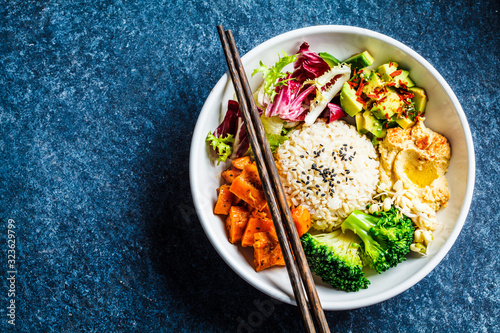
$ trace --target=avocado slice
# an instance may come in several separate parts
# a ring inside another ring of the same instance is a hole
[[[372,133],[373,135],[377,137],[381,137],[381,135],[383,135],[385,129],[383,125],[383,122],[375,117],[370,111],[366,111],[362,113],[363,121],[363,131]]]
[[[400,82],[408,88],[412,87],[415,85],[413,81],[411,79],[409,75],[409,71],[405,70],[402,70],[401,74],[394,76],[395,77],[390,77],[390,79],[385,81],[389,81],[389,80],[395,83],[395,86],[399,88],[401,86],[400,83]]]
[[[356,114],[355,118],[356,122],[357,131],[361,134],[371,133],[373,136],[378,137],[385,136],[384,133],[385,128],[382,121],[373,116],[373,114],[369,111],[363,111],[365,112],[360,112]]]
[[[326,52],[320,52],[319,55],[330,67],[334,67],[340,64],[340,61],[336,58],[330,54]]]
[[[363,87],[363,92],[367,95],[373,94],[375,90],[376,90],[380,89],[384,87],[384,83],[377,72],[372,72],[368,78],[367,84]]]
[[[427,96],[425,91],[423,88],[417,87],[413,86],[415,87],[411,87],[407,90],[415,95],[412,99],[414,104],[415,109],[418,113],[423,114],[425,111],[427,100]]]
[[[389,82],[393,82],[397,85],[394,85],[399,88],[400,86],[399,82],[401,81],[407,88],[415,86],[414,81],[410,78],[408,70],[401,70],[401,73],[395,76],[391,76],[398,68],[399,64],[396,62],[390,62],[377,67],[377,71],[382,77],[384,81]]]
[[[363,116],[363,113],[359,112],[355,115],[355,118],[356,126],[358,133],[363,134],[369,133],[368,132],[368,130],[366,128],[365,120]]]
[[[342,62],[344,62],[348,64],[351,64],[351,69],[358,68],[362,68],[370,66],[373,63],[374,59],[368,51],[363,51],[363,52],[355,54]]]
[[[394,114],[398,112],[398,109],[403,107],[403,102],[398,95],[393,89],[388,89],[386,95],[382,98],[374,102],[371,111],[376,118],[381,119],[387,119],[391,118]]]
[[[410,127],[414,125],[416,123],[409,117],[400,117],[395,120],[398,125],[402,128],[405,129]]]
[[[346,82],[345,82],[341,91],[340,96],[340,100],[341,108],[349,115],[353,117],[359,112],[363,109],[363,104],[357,101],[356,91]]]
[[[380,74],[381,74],[383,78],[387,75],[390,77],[390,74],[395,71],[396,71],[399,65],[397,62],[393,62],[393,61],[384,64],[380,66],[375,70]]]

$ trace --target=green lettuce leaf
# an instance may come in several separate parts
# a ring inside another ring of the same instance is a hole
[[[229,156],[231,156],[233,149],[231,144],[234,143],[234,135],[228,134],[224,137],[216,138],[210,131],[206,138],[206,142],[208,142],[218,155],[217,164],[221,162],[225,162]]]
[[[280,145],[285,142],[289,138],[286,136],[279,135],[273,134],[266,134],[266,136],[267,138],[272,152],[276,152],[275,151],[279,146]]]
[[[283,56],[279,56],[279,60],[271,68],[261,62],[260,60],[260,65],[256,68],[252,74],[252,78],[256,74],[260,72],[262,73],[264,80],[264,92],[270,97],[271,103],[276,93],[275,88],[280,85],[285,85],[288,80],[284,79],[287,75],[287,73],[283,73],[282,71],[284,67],[296,61],[298,57],[298,55],[289,56],[287,52],[283,51],[282,50]]]
[[[279,145],[286,141],[288,138],[287,134],[291,130],[284,127],[285,122],[277,116],[269,117],[261,116],[261,120],[272,152],[273,152],[277,149]]]

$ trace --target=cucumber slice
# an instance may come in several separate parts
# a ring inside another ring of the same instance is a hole
[[[358,68],[362,68],[370,66],[373,63],[374,59],[368,51],[366,51],[359,53],[355,54],[344,61],[345,63],[350,64],[351,64],[351,69]]]

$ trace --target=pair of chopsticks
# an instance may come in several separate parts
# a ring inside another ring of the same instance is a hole
[[[305,330],[309,332],[330,332],[305,255],[302,248],[285,195],[274,160],[247,78],[231,30],[226,31],[220,24],[217,28],[238,100],[247,130],[251,147],[255,158],[262,184],[285,261],[297,304],[301,313]]]

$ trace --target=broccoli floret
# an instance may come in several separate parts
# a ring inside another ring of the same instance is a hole
[[[336,288],[346,291],[356,291],[367,288],[370,283],[362,270],[362,261],[360,255],[360,239],[351,232],[343,233],[340,229],[329,233],[315,234],[305,233],[301,238],[301,242],[308,262],[311,270],[325,282]]]
[[[379,273],[381,273],[392,267],[396,266],[406,259],[406,255],[410,252],[410,246],[413,241],[415,229],[411,220],[405,216],[395,207],[391,207],[389,211],[373,213],[372,215],[356,210],[342,223],[341,227],[342,231],[351,230],[360,237],[363,242],[361,248],[363,263],[373,268]]]

